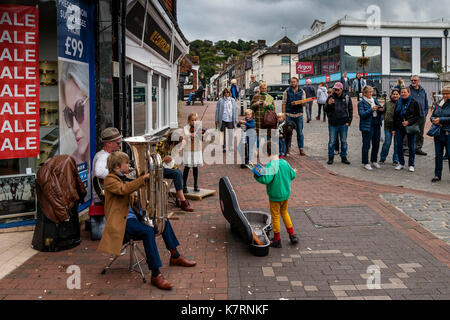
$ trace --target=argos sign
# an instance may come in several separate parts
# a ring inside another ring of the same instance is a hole
[[[296,65],[297,74],[313,74],[313,62],[297,62]]]

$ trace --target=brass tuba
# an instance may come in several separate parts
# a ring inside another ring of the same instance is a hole
[[[163,170],[162,159],[158,153],[152,152],[157,144],[166,138],[148,139],[143,136],[137,136],[123,139],[129,146],[131,150],[134,163],[134,178],[150,173],[150,179],[137,191],[138,199],[138,208],[143,212],[143,222],[149,226],[157,228],[156,236],[162,234],[164,230],[166,221],[168,214],[168,186],[167,182],[163,180]]]

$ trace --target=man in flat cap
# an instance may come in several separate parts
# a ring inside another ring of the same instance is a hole
[[[93,187],[93,203],[90,208],[89,213],[91,217],[91,240],[97,240],[101,238],[105,224],[103,207],[104,205],[101,195],[97,194],[98,188],[94,187],[100,183],[102,186],[103,179],[107,176],[109,172],[107,168],[107,159],[110,154],[121,149],[122,136],[119,131],[119,130],[113,127],[108,127],[101,132],[101,141],[103,144],[103,149],[98,152],[93,159],[92,171]]]

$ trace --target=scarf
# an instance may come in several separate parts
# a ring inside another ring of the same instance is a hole
[[[228,114],[232,117],[233,113],[232,112],[232,102],[230,97],[226,97],[228,98],[225,98],[225,105],[224,103],[225,109],[226,109]]]
[[[412,96],[409,96],[409,98],[405,100],[406,99],[401,98],[398,100],[396,109],[395,110],[396,112],[400,112],[400,116],[403,118],[407,111],[412,100]]]
[[[369,103],[371,108],[376,105],[375,101],[374,100],[372,96],[372,98],[368,98],[365,96],[363,96],[363,100],[364,100],[368,103]],[[377,115],[377,111],[375,111],[377,110],[373,111],[373,117],[376,117]]]

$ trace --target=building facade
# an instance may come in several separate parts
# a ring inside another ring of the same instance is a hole
[[[59,154],[68,154],[76,160],[80,177],[87,188],[88,194],[78,210],[85,213],[91,202],[91,166],[94,155],[102,146],[99,140],[100,133],[104,128],[112,126],[118,128],[125,137],[135,135],[152,135],[170,127],[177,127],[177,78],[179,61],[188,51],[188,44],[176,22],[176,0],[142,0],[137,1],[87,0],[46,1],[42,0],[4,0],[0,5],[0,72],[2,79],[0,83],[0,127],[2,131],[0,138],[0,228],[34,223],[34,218],[37,208],[35,176],[37,171],[47,159]],[[3,197],[4,188],[9,192]]]
[[[298,58],[300,62],[313,62],[313,74],[304,75],[301,84],[305,84],[305,77],[310,78],[314,84],[339,81],[343,72],[347,71],[350,79],[355,78],[357,73],[363,73],[380,86],[379,90],[388,91],[400,76],[409,84],[409,77],[414,74],[419,75],[425,88],[430,92],[438,91],[439,84],[438,75],[448,64],[449,47],[448,40],[444,35],[444,30],[450,28],[450,22],[382,22],[376,27],[368,27],[367,21],[342,19],[326,28],[322,27],[318,28],[318,23],[312,24],[316,31],[298,43]],[[363,68],[357,63],[362,54],[361,44],[364,40],[368,44],[364,55],[369,58],[368,65]]]

